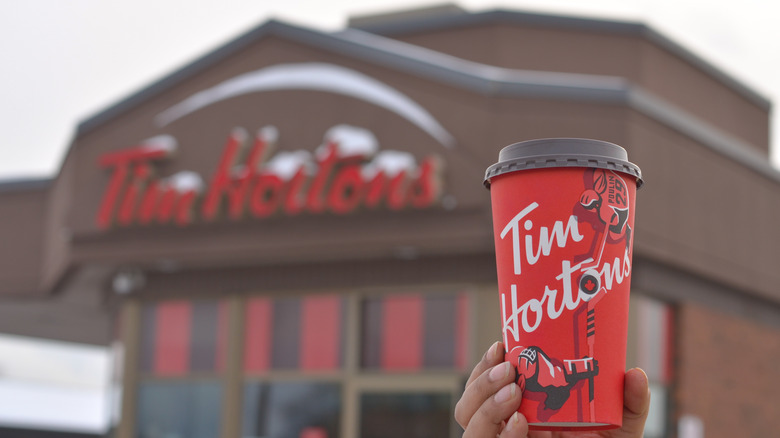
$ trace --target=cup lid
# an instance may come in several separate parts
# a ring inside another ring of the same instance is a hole
[[[640,168],[636,165],[628,161],[627,153],[625,149],[615,144],[599,140],[576,138],[550,138],[525,141],[506,146],[500,151],[498,162],[487,168],[483,184],[489,189],[491,179],[505,173],[530,169],[564,167],[586,167],[607,169],[626,173],[635,177],[637,182],[637,188],[641,187],[643,181]]]

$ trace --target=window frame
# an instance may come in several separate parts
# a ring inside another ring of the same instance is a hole
[[[461,284],[442,284],[438,285],[408,285],[396,287],[367,287],[363,288],[281,291],[264,291],[256,290],[216,297],[172,294],[159,298],[149,299],[129,298],[122,307],[122,341],[125,346],[123,386],[120,423],[116,431],[119,438],[136,438],[138,391],[142,383],[157,381],[186,381],[219,380],[223,395],[220,438],[237,438],[242,435],[244,409],[243,402],[245,384],[251,382],[275,382],[292,381],[337,382],[341,388],[340,438],[358,438],[360,428],[360,396],[368,392],[431,392],[448,394],[452,401],[451,414],[460,395],[472,361],[477,327],[478,287]],[[432,294],[467,295],[467,325],[464,343],[466,362],[460,370],[455,364],[452,369],[442,368],[392,372],[362,368],[360,353],[361,343],[361,307],[364,299],[416,293],[423,297]],[[260,372],[247,372],[244,368],[246,313],[249,300],[256,297],[275,299],[330,294],[345,299],[341,367],[335,370],[287,370],[271,369]],[[183,376],[157,376],[142,371],[140,363],[142,308],[150,303],[182,299],[192,301],[201,299],[227,301],[227,326],[226,355],[222,369],[207,373],[191,372]],[[458,437],[462,432],[452,418],[449,436]]]

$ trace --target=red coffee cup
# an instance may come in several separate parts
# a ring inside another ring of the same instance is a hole
[[[505,356],[517,369],[517,382],[523,389],[523,400],[519,410],[527,418],[531,430],[597,430],[621,427],[636,189],[642,184],[641,169],[628,161],[626,150],[614,144],[596,140],[563,138],[532,140],[510,145],[500,151],[498,162],[487,169],[484,183],[491,190],[491,197]]]

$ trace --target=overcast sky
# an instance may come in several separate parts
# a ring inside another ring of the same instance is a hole
[[[0,179],[54,175],[78,122],[192,60],[271,18],[326,31],[343,27],[349,15],[388,11],[403,8],[442,3],[430,0],[214,0],[210,1],[176,0],[0,0],[0,145]],[[780,32],[777,25],[780,18],[780,4],[758,0],[727,1],[699,0],[524,0],[507,1],[461,0],[455,3],[471,11],[480,11],[497,7],[631,20],[645,22],[773,101],[780,95]]]
[[[142,87],[271,18],[326,31],[342,28],[348,16],[442,3],[428,0],[215,0],[0,0],[0,179],[52,176],[56,171],[77,123]],[[780,3],[757,0],[526,0],[504,1],[460,0],[455,3],[473,12],[499,7],[538,12],[548,12],[644,22],[775,102],[780,93]],[[0,336],[0,382],[7,394],[12,381],[82,388],[88,392],[107,385],[108,365],[106,351],[49,343],[34,344],[24,339]],[[84,407],[82,423],[94,428],[105,415],[99,408]],[[32,412],[42,413],[33,390],[27,390]],[[780,163],[780,153],[775,152],[775,163]]]

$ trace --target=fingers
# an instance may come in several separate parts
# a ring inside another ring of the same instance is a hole
[[[528,431],[528,425],[525,417],[517,412],[522,398],[522,392],[519,386],[515,383],[516,371],[509,362],[503,362],[504,347],[502,343],[496,342],[490,348],[473,370],[468,380],[462,397],[458,402],[455,408],[455,419],[464,429],[463,438],[526,438]]]
[[[504,362],[484,372],[465,388],[463,395],[456,405],[455,410],[455,419],[465,430],[475,414],[492,396],[497,394],[503,387],[510,388],[508,384],[513,383],[514,378],[510,362]],[[498,420],[499,422],[509,417],[511,410],[506,415]]]
[[[478,408],[475,413],[471,416],[463,434],[463,438],[485,438],[498,436],[503,437],[525,437],[527,433],[527,423],[522,415],[513,415],[519,407],[522,398],[520,389],[514,382],[510,382],[488,397]],[[504,423],[507,418],[508,422]]]
[[[481,361],[474,368],[466,384],[463,395],[456,405],[455,410],[455,419],[465,429],[473,415],[486,400],[503,386],[514,380],[510,375],[511,367],[509,363],[502,363],[503,347],[500,342],[495,342],[483,356]]]
[[[623,426],[615,434],[616,437],[641,437],[643,432],[646,419],[648,415],[650,403],[650,393],[648,379],[644,371],[638,368],[634,368],[627,372],[625,378],[623,421]]]
[[[518,412],[516,412],[507,420],[503,431],[499,434],[499,438],[527,438],[528,430],[528,424],[526,418]]]

